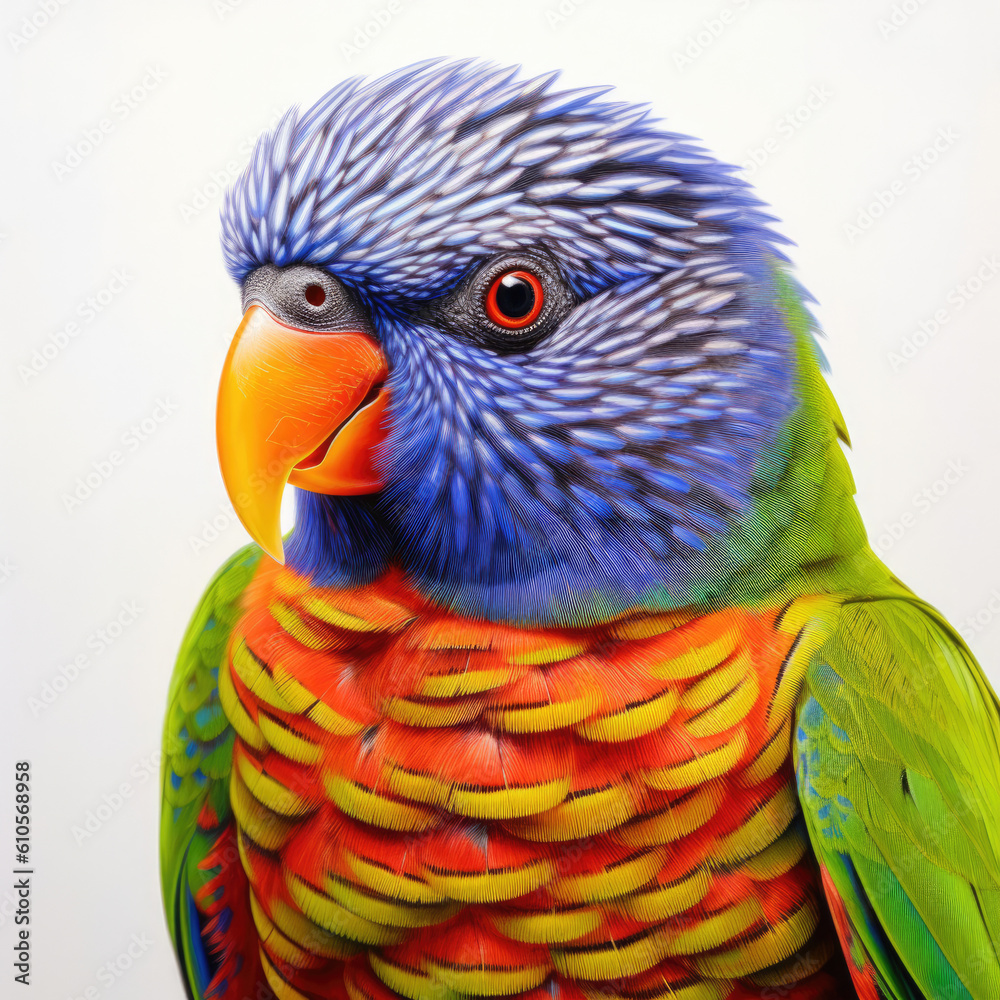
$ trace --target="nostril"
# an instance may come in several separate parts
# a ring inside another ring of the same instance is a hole
[[[308,303],[313,306],[320,306],[325,302],[326,294],[323,288],[318,284],[309,284],[305,290],[305,297]]]

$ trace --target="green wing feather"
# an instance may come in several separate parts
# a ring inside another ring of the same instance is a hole
[[[799,704],[794,752],[799,791],[814,849],[826,873],[831,908],[846,915],[852,941],[861,946],[863,970],[855,953],[855,969],[885,995],[900,1000],[924,996],[1000,1000],[1000,705],[979,666],[960,638],[934,609],[906,594],[896,597],[848,602],[842,607],[835,632],[810,664]]]
[[[197,608],[184,637],[170,685],[163,740],[160,854],[162,891],[169,929],[189,988],[200,997],[212,976],[196,915],[188,902],[213,875],[201,865],[211,850],[218,834],[199,825],[199,818],[208,805],[222,825],[229,817],[228,787],[234,735],[220,703],[217,680],[230,632],[240,613],[240,597],[253,576],[263,553],[253,544],[234,555],[213,578]]]

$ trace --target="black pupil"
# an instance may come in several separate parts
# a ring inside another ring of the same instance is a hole
[[[531,284],[525,279],[513,274],[508,274],[501,278],[496,291],[496,305],[499,312],[506,317],[513,319],[519,319],[529,314],[535,304],[535,291]]]
[[[326,296],[325,290],[319,284],[309,284],[305,290],[305,297],[308,303],[314,306],[319,306],[324,303]]]

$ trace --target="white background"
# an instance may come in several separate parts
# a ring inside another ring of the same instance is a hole
[[[1000,571],[996,521],[1000,277],[956,294],[1000,248],[997,33],[1000,9],[994,0],[902,0],[892,24],[893,0],[631,0],[507,0],[491,3],[397,0],[381,28],[368,19],[387,2],[69,0],[47,24],[41,8],[57,0],[4,0],[0,23],[0,62],[3,79],[0,237],[0,397],[4,474],[0,539],[3,688],[0,794],[0,873],[12,866],[11,806],[14,760],[29,758],[33,769],[33,995],[13,985],[10,875],[0,877],[0,997],[157,999],[183,996],[162,922],[157,881],[157,750],[166,686],[185,623],[211,573],[246,538],[227,505],[213,448],[215,382],[240,310],[218,248],[218,181],[245,162],[249,140],[290,102],[309,104],[347,74],[380,72],[433,55],[480,55],[537,72],[563,67],[568,84],[615,83],[623,98],[651,102],[671,127],[695,135],[730,161],[765,160],[749,174],[793,240],[800,278],[819,300],[834,388],[854,438],[853,464],[862,512],[888,563],[915,589],[963,627],[996,685],[1000,677]],[[84,502],[66,509],[75,484],[117,450],[123,459]],[[859,235],[845,228],[896,182],[896,200]],[[41,701],[45,686],[81,654],[87,665],[48,705]],[[86,300],[107,286],[117,268],[129,280],[88,323]],[[65,170],[69,154],[105,118],[111,125],[93,151]],[[118,618],[124,601],[142,610],[107,646],[98,633]],[[933,339],[913,336],[941,308],[948,320]],[[145,419],[154,430],[140,442],[128,429]],[[72,320],[78,331],[57,351],[53,345]],[[891,363],[909,337],[912,357]],[[938,135],[943,153],[922,157]],[[43,23],[31,38],[23,18]]]

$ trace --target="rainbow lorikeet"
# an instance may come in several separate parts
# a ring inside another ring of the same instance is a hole
[[[1000,705],[956,631],[885,569],[866,542],[841,444],[848,435],[823,379],[812,320],[766,216],[746,183],[686,137],[666,131],[641,107],[475,62],[430,61],[371,81],[350,79],[261,138],[224,202],[222,248],[246,310],[221,374],[217,427],[222,476],[254,543],[233,557],[211,583],[186,634],[169,694],[163,775],[162,876],[167,915],[189,996],[216,1000],[672,998],[1000,999]],[[277,516],[285,482],[299,487],[296,527],[283,542]]]

